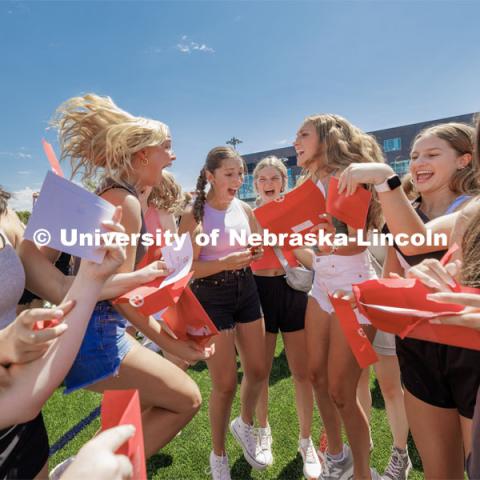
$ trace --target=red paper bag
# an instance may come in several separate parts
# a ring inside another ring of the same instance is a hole
[[[162,283],[166,277],[159,277],[152,281],[146,284],[136,288],[117,298],[111,303],[115,304],[129,303],[134,307],[138,308],[141,313],[146,316],[156,313],[165,308],[173,305],[177,303],[193,274],[192,272],[172,284],[162,288]]]
[[[64,177],[64,175],[54,151],[52,146],[44,139],[42,139],[43,148],[52,169],[54,173],[62,177]]]
[[[349,302],[346,300],[329,295],[330,301],[334,309],[341,326],[343,332],[359,365],[363,369],[378,361],[377,355],[359,322]]]
[[[212,337],[219,333],[217,329],[190,288],[188,286],[184,291],[179,301],[175,304],[167,309],[162,318],[178,339],[183,340],[193,340],[201,346],[204,347]]]
[[[338,193],[338,179],[332,176],[329,182],[326,207],[326,212],[355,229],[364,229],[366,224],[367,217],[370,201],[372,196],[371,192],[362,187],[358,187],[353,195],[349,196]]]
[[[255,209],[254,213],[260,224],[264,228],[275,234],[285,233],[290,234],[297,233],[306,234],[312,227],[321,223],[320,216],[325,213],[325,199],[323,194],[320,190],[311,180],[307,180],[301,185],[275,200]],[[298,245],[290,245],[287,239],[284,249],[291,250],[298,247]]]
[[[122,445],[116,453],[128,456],[133,466],[133,480],[147,480],[141,412],[138,390],[108,390],[104,392],[101,407],[101,420],[102,430],[106,430],[121,425],[132,424],[135,428],[135,435]]]
[[[251,262],[250,266],[254,272],[255,271],[266,269],[281,269],[282,266],[273,248],[268,246],[263,246],[263,254],[261,258],[255,261]],[[282,249],[282,252],[290,267],[299,266],[295,256],[292,251]]]

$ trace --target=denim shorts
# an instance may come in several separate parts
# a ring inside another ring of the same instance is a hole
[[[219,331],[234,328],[237,323],[248,323],[262,318],[259,296],[254,278],[250,268],[231,271],[225,271],[206,277],[194,280],[191,285],[191,289]]]
[[[126,321],[111,305],[108,301],[103,301],[96,304],[90,320],[78,354],[72,366],[65,379],[65,394],[90,385],[116,374],[122,361],[130,349],[131,345],[126,335]]]

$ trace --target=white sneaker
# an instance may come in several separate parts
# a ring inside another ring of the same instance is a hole
[[[412,464],[407,451],[402,451],[395,447],[392,447],[392,451],[390,459],[383,476],[384,480],[407,480],[409,472],[412,468]]]
[[[383,477],[374,469],[372,468],[370,469],[371,475],[372,480],[384,480]]]
[[[318,479],[322,472],[322,467],[319,458],[312,441],[310,436],[309,438],[299,440],[299,451],[302,457],[303,461],[303,472],[304,476],[308,479]]]
[[[240,445],[243,451],[245,459],[254,469],[261,470],[265,469],[268,466],[265,455],[259,444],[256,436],[254,427],[243,422],[240,416],[239,416],[230,423],[230,431]]]
[[[49,476],[49,480],[59,480],[76,457],[72,456],[58,464],[50,471]]]
[[[218,456],[211,450],[209,461],[210,467],[208,473],[210,473],[213,480],[231,480],[229,465],[227,455],[222,456]]]
[[[272,438],[270,425],[265,428],[257,428],[257,432],[258,442],[260,447],[264,453],[266,462],[268,466],[273,465],[273,456],[271,447],[272,443]]]

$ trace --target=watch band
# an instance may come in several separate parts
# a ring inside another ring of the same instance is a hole
[[[391,191],[401,186],[401,181],[398,175],[395,174],[386,179],[385,181],[377,185],[374,185],[375,190],[379,193],[381,193]]]

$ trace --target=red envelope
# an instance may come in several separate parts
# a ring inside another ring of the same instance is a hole
[[[53,320],[39,321],[38,321],[34,324],[33,329],[35,331],[42,330],[46,328],[51,328],[57,326],[60,322],[56,319],[51,319]]]
[[[204,347],[212,337],[219,333],[217,329],[190,288],[186,287],[179,301],[168,309],[161,317],[179,340],[193,340],[201,346]]]
[[[359,365],[363,369],[378,361],[377,355],[366,335],[348,301],[328,295],[344,334]]]
[[[120,425],[133,424],[136,430],[134,435],[125,444],[120,447],[116,453],[128,456],[133,466],[133,480],[147,480],[142,420],[138,390],[105,390],[101,406],[101,420],[102,430],[106,430]]]
[[[162,283],[166,277],[159,277],[148,283],[134,289],[115,299],[111,304],[116,304],[129,303],[133,306],[138,308],[141,313],[146,316],[154,314],[167,307],[172,306],[177,303],[193,274],[193,272],[189,272],[186,276],[174,283],[162,288]]]
[[[311,180],[307,180],[299,186],[275,200],[255,209],[254,213],[260,224],[264,228],[275,234],[286,233],[290,234],[295,233],[305,234],[314,226],[320,223],[320,216],[325,213],[325,199],[323,194],[320,190]],[[287,239],[284,249],[289,250],[298,248],[298,245],[290,245]]]
[[[54,151],[52,146],[44,139],[42,139],[43,148],[52,169],[54,173],[62,177],[64,177],[64,175]]]
[[[445,303],[438,303],[426,299],[426,295],[434,292],[416,279],[378,279],[352,285],[353,290],[359,310],[371,321],[374,326],[384,331],[396,334],[402,338],[406,336],[439,343],[473,349],[480,350],[480,332],[465,327],[429,324],[428,319],[436,316],[453,315],[464,309],[464,306]],[[396,307],[420,311],[420,315],[429,312],[433,313],[421,316],[388,312],[376,309],[374,305]],[[461,287],[460,290],[466,292],[480,293],[480,290]]]
[[[332,176],[329,182],[326,207],[326,212],[355,229],[364,229],[365,227],[370,201],[372,196],[371,192],[360,186],[356,190],[354,194],[350,196],[338,193],[338,179]]]

